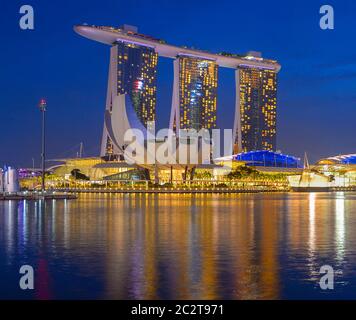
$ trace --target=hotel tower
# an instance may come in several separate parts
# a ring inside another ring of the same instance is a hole
[[[174,62],[174,79],[172,105],[170,126],[178,135],[180,129],[194,129],[198,131],[201,129],[212,129],[216,127],[217,84],[217,77],[218,65],[213,61],[192,56],[182,56],[176,58]]]
[[[276,151],[276,119],[277,97],[277,71],[272,68],[250,66],[246,64],[240,64],[236,71],[236,86],[237,90],[236,95],[237,96],[236,103],[237,114],[236,125],[236,134],[235,143],[239,152],[246,152],[256,150],[265,150]],[[252,52],[248,55],[257,59],[261,59],[260,53]]]
[[[138,119],[144,127],[147,127],[147,122],[151,121],[155,121],[156,95],[156,80],[158,55],[155,51],[154,47],[134,42],[124,41],[119,39],[112,44],[110,55],[110,60],[107,99],[106,104],[106,112],[112,114],[114,97],[119,95],[126,94],[130,97],[133,108]],[[101,147],[101,156],[105,156],[110,159],[114,158],[123,152],[124,146],[122,145],[116,146],[105,122],[103,132]],[[133,34],[138,31],[135,27],[124,25],[121,29],[129,34]]]

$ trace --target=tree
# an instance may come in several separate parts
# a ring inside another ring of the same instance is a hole
[[[84,174],[79,171],[81,170],[77,169],[73,169],[71,172],[71,175],[77,180],[90,180],[90,178]]]

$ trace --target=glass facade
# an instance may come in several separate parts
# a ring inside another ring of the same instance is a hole
[[[214,61],[206,60],[193,57],[179,56],[179,113],[180,129],[194,129],[198,131],[203,128],[206,129],[211,129],[216,127],[216,114],[217,92],[217,78],[218,66]]]
[[[146,128],[147,126],[147,121],[155,121],[156,95],[157,88],[156,85],[156,79],[158,55],[153,48],[124,42],[118,42],[117,45],[118,49],[117,66],[117,82],[118,94],[129,94],[135,111],[139,119]]]
[[[343,164],[351,165],[355,165],[356,163],[356,155],[348,155],[350,156],[339,157],[340,158],[340,162]]]
[[[240,99],[241,134],[241,147],[243,152],[258,150],[276,150],[276,118],[277,96],[277,76],[276,72],[272,70],[249,67],[239,67]]]
[[[109,181],[112,180],[150,180],[149,173],[148,169],[131,169],[126,171],[103,177],[103,180]]]
[[[276,167],[293,168],[301,168],[301,163],[300,158],[295,157],[274,152],[265,150],[261,151],[254,151],[243,153],[237,154],[234,160],[242,161],[246,161],[247,165],[254,166]]]

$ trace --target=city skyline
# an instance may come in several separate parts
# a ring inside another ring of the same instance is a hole
[[[335,301],[356,299],[356,238],[352,235],[356,224],[356,153],[353,129],[356,115],[356,45],[351,39],[356,26],[356,2],[351,0],[323,2],[302,0],[291,4],[281,0],[252,2],[235,0],[204,1],[84,0],[32,0],[26,4],[7,1],[0,9],[0,105],[1,109],[0,142],[0,264],[1,283],[0,300],[118,301],[117,314],[132,318],[213,317],[228,318],[238,310],[238,300],[257,301]]]
[[[156,35],[173,43],[198,46],[213,52],[219,52],[226,48],[229,52],[244,53],[251,49],[261,51],[264,57],[277,59],[283,67],[279,77],[278,148],[285,153],[301,156],[305,150],[313,161],[341,153],[354,153],[352,139],[348,133],[351,127],[354,96],[352,92],[353,46],[346,52],[335,52],[335,48],[326,51],[328,37],[341,44],[347,38],[342,33],[350,22],[346,17],[334,31],[322,31],[313,19],[317,17],[318,6],[310,6],[311,13],[300,22],[297,18],[298,7],[284,9],[285,17],[276,14],[276,22],[268,22],[269,29],[272,34],[288,34],[277,26],[288,17],[293,19],[289,31],[290,45],[284,52],[277,40],[258,35],[257,28],[249,28],[249,38],[243,36],[243,18],[240,14],[238,26],[234,29],[228,19],[224,19],[225,24],[219,25],[213,30],[205,30],[199,24],[200,15],[195,20],[188,16],[189,25],[179,24],[175,18],[171,22],[163,15],[162,22],[166,29],[140,17],[145,17],[144,8],[135,9],[131,4],[125,5],[126,11],[113,14],[113,10],[119,6],[109,2],[95,14],[79,14],[80,4],[76,5],[70,13],[66,13],[69,18],[62,26],[56,25],[50,30],[45,30],[51,20],[46,15],[46,5],[42,6],[36,21],[36,29],[31,33],[17,30],[13,23],[9,24],[10,35],[16,33],[27,49],[28,54],[24,57],[25,61],[12,66],[13,70],[5,66],[1,78],[2,89],[1,104],[4,108],[1,144],[6,151],[0,161],[17,166],[31,166],[33,156],[39,164],[39,118],[35,111],[37,102],[42,96],[47,98],[49,106],[48,118],[49,132],[48,158],[60,157],[66,151],[83,141],[87,155],[98,155],[102,128],[102,112],[105,101],[105,88],[107,80],[107,51],[104,46],[86,43],[68,30],[69,24],[76,24],[82,16],[85,22],[117,26],[123,23],[138,24],[142,33]],[[234,84],[232,72],[218,69],[219,78],[225,78],[227,84],[218,89],[217,112],[222,116],[218,127],[232,127],[231,120],[225,114],[234,109],[234,98],[231,94]],[[157,115],[158,125],[168,122],[171,101],[172,76],[158,77],[158,85],[164,88],[157,98],[157,103],[162,111]],[[302,42],[298,32],[311,27],[310,35],[305,37],[305,44],[310,45],[312,40],[318,40],[319,54],[315,46],[307,46],[302,50],[295,47]],[[1,53],[3,62],[17,44],[6,35],[5,40],[10,40],[9,47]],[[270,8],[262,7],[257,10],[257,15],[269,14],[282,4],[278,2]],[[170,62],[164,61],[158,67],[160,74],[172,73]],[[14,118],[23,130],[17,130],[10,135],[6,135]],[[40,63],[34,63],[42,57],[42,49],[55,54],[52,60],[47,58]],[[64,28],[52,48],[47,46],[47,41]],[[185,37],[175,31],[180,28],[190,29],[191,36]],[[236,31],[240,37],[235,41],[228,41]],[[223,1],[222,12],[231,17]],[[171,5],[163,5],[163,12],[171,11]],[[324,76],[315,73],[315,68],[322,68]],[[336,115],[332,113],[335,102],[338,103]],[[13,9],[11,5],[6,5],[5,14]],[[14,85],[16,74],[23,77]],[[24,81],[27,75],[32,76],[30,82]],[[46,39],[39,45],[37,37]],[[87,53],[86,48],[93,50],[93,54]],[[14,90],[23,94],[16,97]],[[20,157],[17,151],[19,147],[22,151]],[[339,10],[347,10],[348,6],[344,6]],[[304,65],[303,73],[298,69]],[[331,133],[330,126],[331,120],[333,128]],[[181,7],[186,8],[184,1]]]

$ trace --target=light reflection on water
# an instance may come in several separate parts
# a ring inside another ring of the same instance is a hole
[[[278,193],[272,194],[213,195],[128,195],[82,195],[77,201],[14,201],[0,202],[0,298],[33,298],[37,299],[62,298],[163,299],[276,299],[299,298],[356,298],[356,261],[355,257],[356,249],[356,194],[348,193]],[[34,293],[18,289],[19,269],[22,264],[31,264],[36,270]],[[335,290],[327,292],[321,290],[318,285],[320,267],[325,264],[332,265],[336,272]]]

